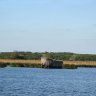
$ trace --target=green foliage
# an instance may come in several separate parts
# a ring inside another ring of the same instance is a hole
[[[77,69],[78,67],[79,66],[75,65],[64,64],[63,68],[68,69]]]
[[[0,68],[3,68],[7,66],[9,64],[7,63],[0,63]]]
[[[36,60],[40,59],[43,54],[44,54],[49,58],[63,60],[72,60],[75,61],[73,60],[80,61],[96,61],[96,55],[88,54],[78,54],[67,52],[43,52],[41,53],[37,52],[31,53],[33,52],[18,52],[14,51],[16,52],[1,52],[0,55],[0,59],[17,59],[32,60]]]
[[[12,67],[24,67],[24,64],[14,63],[10,63],[9,66]]]
[[[21,63],[14,63],[6,64],[7,63],[3,64],[0,64],[0,66],[4,66],[5,67],[8,65],[11,67],[22,67],[35,68],[41,68],[41,65],[39,64],[33,64]],[[3,65],[7,65],[5,66]]]

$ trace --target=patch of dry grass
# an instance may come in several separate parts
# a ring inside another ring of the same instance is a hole
[[[41,61],[39,60],[18,60],[4,59],[0,59],[0,63],[12,63],[25,64],[41,64]],[[96,61],[64,61],[64,64],[73,65],[80,65],[80,66],[84,65],[88,66],[86,65],[91,66],[89,65],[93,66],[91,65],[96,66]]]
[[[94,65],[92,66],[96,65],[96,61],[64,61],[64,65],[65,64],[73,65],[71,64],[76,65],[89,65],[87,66],[92,65]]]
[[[17,63],[22,64],[20,63],[29,64],[41,64],[41,61],[39,60],[17,60],[5,59],[0,59],[0,62],[3,63]]]

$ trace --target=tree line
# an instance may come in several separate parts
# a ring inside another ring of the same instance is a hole
[[[50,58],[55,59],[66,60],[75,61],[73,60],[78,61],[96,61],[96,55],[94,54],[79,54],[67,52],[21,52],[15,51],[17,52],[1,52],[0,55],[0,59],[17,59],[32,60],[37,60],[41,58],[43,54],[45,54]]]

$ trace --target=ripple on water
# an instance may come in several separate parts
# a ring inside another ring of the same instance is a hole
[[[95,93],[96,95],[96,78],[95,73],[96,75],[96,69],[94,68],[81,68],[73,70],[67,69],[49,69],[25,68],[13,68],[7,67],[9,68],[4,68],[0,69],[0,96],[94,96]]]

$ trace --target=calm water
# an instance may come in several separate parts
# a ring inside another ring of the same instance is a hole
[[[73,70],[67,69],[48,69],[24,68],[13,68],[8,67],[4,68],[0,68],[0,96],[96,96],[96,69],[94,68],[81,68]]]

